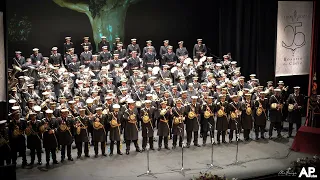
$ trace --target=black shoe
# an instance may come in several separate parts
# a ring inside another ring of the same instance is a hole
[[[155,149],[152,147],[149,149],[154,151]]]
[[[261,136],[261,139],[265,139],[265,137],[263,136]]]
[[[64,161],[64,159],[61,159],[61,163],[65,162]]]
[[[140,149],[136,149],[136,152],[142,153],[142,151]]]
[[[182,144],[179,144],[179,147],[182,147]]]
[[[292,136],[290,135],[288,135],[287,138],[292,138]]]
[[[226,141],[222,141],[222,143],[226,144],[227,142]]]
[[[50,164],[49,166],[49,162],[46,163],[46,168],[49,168]]]
[[[233,143],[232,142],[232,139],[229,139],[229,144]]]
[[[202,146],[205,147],[206,145],[206,143],[203,143]]]
[[[97,154],[93,157],[97,158],[99,156]]]
[[[67,159],[70,161],[73,161],[73,158],[71,157]]]
[[[187,144],[186,148],[190,148],[190,144]]]
[[[90,157],[90,155],[86,154],[85,157]]]
[[[31,162],[26,165],[28,166],[33,166],[34,164],[34,162]]]
[[[25,168],[28,166],[28,163],[26,162],[21,164],[23,165],[20,167]]]
[[[53,164],[59,164],[59,162],[55,160],[54,162],[53,160]]]
[[[260,139],[261,138],[256,137],[255,139],[256,141]]]
[[[173,146],[172,149],[176,149],[176,146]]]
[[[37,164],[37,165],[41,166],[42,164],[42,162],[40,160]]]
[[[121,152],[117,152],[118,155],[122,155],[124,154],[120,151]]]
[[[158,150],[159,152],[161,149],[161,147],[159,147]]]
[[[104,153],[101,155],[106,157],[108,155]]]
[[[171,149],[167,146],[166,145],[165,149],[169,150]]]
[[[217,141],[217,144],[220,145],[220,141]]]
[[[80,159],[82,157],[79,155],[78,154],[77,159]]]
[[[110,153],[109,155],[110,157],[113,156],[113,153]]]
[[[129,155],[130,154],[128,150],[126,151],[126,155]]]
[[[198,147],[202,147],[198,144],[194,144],[194,146]]]
[[[144,146],[142,149],[143,152],[147,150],[146,149]]]
[[[269,138],[269,140],[272,140],[273,139],[271,135]]]
[[[281,135],[277,135],[277,138],[283,138],[283,136]]]

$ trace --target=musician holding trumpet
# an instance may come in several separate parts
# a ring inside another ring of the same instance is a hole
[[[304,98],[300,93],[300,87],[296,86],[295,88],[294,86],[294,93],[290,94],[287,100],[288,108],[288,115],[289,127],[288,138],[292,137],[293,124],[296,123],[296,130],[298,131],[301,126],[302,116],[302,110],[303,106]]]

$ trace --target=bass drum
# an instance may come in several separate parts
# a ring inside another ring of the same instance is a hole
[[[172,67],[170,71],[171,71],[172,74],[174,74],[174,73],[177,69],[177,67],[175,66],[173,67]]]
[[[158,75],[160,69],[157,65],[156,67],[154,67],[152,71],[152,75]]]

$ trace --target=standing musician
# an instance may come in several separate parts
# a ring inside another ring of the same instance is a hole
[[[66,52],[70,51],[68,50],[74,47],[73,42],[71,42],[71,37],[65,37],[64,50],[64,52],[62,53],[66,54],[68,53]]]
[[[188,57],[188,53],[187,49],[183,46],[184,42],[182,41],[180,41],[178,42],[179,48],[176,49],[176,54],[177,58],[181,58],[179,57],[184,56]]]
[[[131,54],[131,56],[128,60],[128,65],[127,65],[129,72],[130,76],[134,75],[133,74],[133,70],[137,70],[142,67],[142,65],[138,56],[137,55],[137,51],[133,51],[129,54]]]
[[[253,124],[253,113],[252,115],[253,109],[253,101],[251,101],[251,94],[247,93],[246,95],[245,93],[245,99],[243,101],[244,104],[242,105],[244,106],[243,109],[241,121],[242,128],[244,129],[244,140],[247,141],[249,140],[250,132],[252,128]]]
[[[7,120],[1,120],[0,123],[0,166],[4,166],[4,162],[6,162],[6,165],[10,165],[11,163],[11,149],[9,139],[9,131],[8,127],[6,127]]]
[[[158,125],[158,133],[157,133],[159,137],[158,146],[158,150],[160,151],[162,146],[162,142],[164,139],[164,147],[169,150],[168,143],[168,139],[170,132],[169,122],[171,118],[170,111],[169,107],[168,109],[167,106],[167,102],[165,101],[161,101],[160,104],[161,108],[159,110],[159,116],[160,114]]]
[[[172,46],[168,46],[167,53],[165,53],[162,57],[162,63],[160,64],[164,65],[165,65],[165,64],[170,66],[171,69],[177,62],[177,57],[175,53],[173,52],[173,48]]]
[[[49,109],[45,111],[46,115],[44,126],[45,130],[43,134],[43,147],[45,148],[46,158],[46,165],[47,169],[49,167],[50,157],[50,152],[53,162],[53,164],[58,164],[58,162],[56,158],[56,150],[58,147],[58,143],[56,135],[57,129],[59,125],[57,120],[51,115],[53,115],[53,111]]]
[[[89,46],[83,46],[84,50],[80,55],[80,59],[81,65],[85,65],[86,68],[89,67],[90,62],[92,58],[92,54],[90,50],[89,51]]]
[[[131,99],[130,99],[126,102],[128,103],[128,107],[125,111],[123,117],[125,122],[125,126],[124,131],[125,129],[126,150],[126,154],[129,155],[130,151],[130,146],[132,140],[134,144],[136,149],[136,152],[142,152],[138,144],[138,131],[139,131],[137,126],[138,116],[137,117],[138,112],[136,108],[135,107],[135,101]]]
[[[39,49],[38,48],[34,48],[33,50],[33,54],[31,55],[30,56],[31,61],[33,65],[38,65],[42,63],[43,59],[43,57],[41,53],[39,53]]]
[[[150,147],[151,150],[155,150],[153,144],[154,130],[154,126],[153,126],[155,118],[155,111],[156,111],[155,107],[151,106],[152,101],[150,100],[145,100],[145,107],[141,109],[140,114],[140,116],[142,120],[142,151],[145,151],[146,149],[147,143],[149,143]]]
[[[304,97],[300,94],[300,87],[296,86],[295,88],[294,86],[294,93],[289,95],[288,100],[287,98],[288,109],[288,113],[289,129],[288,138],[292,137],[293,122],[294,123],[296,123],[296,130],[298,131],[301,126],[302,116],[302,110],[304,101]]]
[[[197,41],[198,43],[194,45],[193,52],[193,57],[197,57],[196,58],[200,59],[200,53],[204,53],[202,54],[206,55],[207,51],[206,45],[204,44],[202,44],[202,39],[197,39]]]
[[[82,45],[83,49],[86,45],[88,48],[88,52],[89,50],[92,54],[92,48],[93,50],[91,42],[89,42],[89,37],[84,37],[83,39],[83,43],[81,43],[81,47]]]
[[[154,66],[155,61],[156,59],[156,55],[155,50],[153,46],[148,46],[150,47],[144,47],[147,48],[146,52],[142,55],[144,55],[143,58],[143,64],[144,62],[143,67],[144,65],[146,72],[150,66],[152,69]]]
[[[281,135],[281,131],[282,113],[283,103],[283,99],[281,96],[281,90],[277,88],[273,90],[275,94],[270,97],[269,102],[270,107],[269,114],[270,120],[269,135],[269,139],[272,139],[273,129],[275,127],[277,131],[277,137],[279,138],[283,137]]]
[[[113,156],[113,152],[115,140],[117,143],[117,154],[122,155],[124,154],[121,151],[120,145],[121,141],[121,130],[120,130],[122,114],[119,110],[120,110],[120,106],[119,104],[115,104],[112,106],[113,112],[109,113],[108,117],[108,121],[110,124],[110,135],[109,137],[111,142],[110,145],[110,156]]]
[[[109,51],[109,49],[108,51],[109,46],[103,46],[102,48],[102,52],[100,52],[98,60],[101,62],[102,66],[106,66],[108,65],[110,60],[112,59],[112,55]]]
[[[73,161],[73,159],[71,153],[71,146],[73,141],[74,123],[74,122],[71,116],[69,116],[69,110],[67,109],[61,109],[61,117],[58,117],[57,119],[59,126],[58,130],[57,131],[58,142],[61,147],[61,162],[64,162],[65,156],[65,149],[67,146],[67,156],[69,161]]]
[[[25,65],[25,58],[21,55],[21,51],[15,51],[15,57],[13,58],[14,62],[14,64],[15,64],[19,67],[21,68],[24,63]]]
[[[25,133],[27,136],[27,148],[30,149],[30,153],[31,159],[30,166],[34,165],[35,157],[36,150],[37,152],[38,165],[42,165],[41,155],[42,145],[41,140],[42,142],[42,134],[44,131],[43,121],[36,118],[36,113],[32,112],[31,114],[30,112],[30,119],[27,123],[27,127],[26,128]]]
[[[191,97],[192,101],[192,102],[185,107],[186,121],[187,142],[187,146],[185,147],[189,148],[191,143],[192,134],[193,132],[193,142],[195,146],[200,147],[200,146],[198,143],[198,132],[200,127],[200,123],[199,116],[201,108],[199,103],[197,103],[198,96],[193,96]]]
[[[84,142],[84,151],[85,157],[90,157],[89,154],[89,135],[88,128],[90,124],[89,118],[85,113],[86,110],[84,109],[79,109],[79,116],[76,117],[75,122],[76,133],[75,136],[75,141],[77,149],[77,156],[78,160],[80,158],[82,154],[82,150],[83,144]]]
[[[226,130],[227,132],[228,126],[228,118],[227,114],[229,110],[229,105],[226,100],[226,96],[222,94],[220,94],[219,97],[219,102],[217,102],[215,112],[217,112],[216,128],[218,132],[217,135],[217,143],[220,144],[220,138],[222,134],[222,143],[227,143],[225,140]]]
[[[243,103],[241,102],[239,102],[240,97],[237,95],[232,95],[231,97],[232,101],[230,104],[229,108],[230,112],[229,129],[230,127],[229,142],[230,143],[231,143],[233,139],[234,133],[235,131],[235,135],[240,134],[241,130],[241,118],[243,107]]]
[[[9,130],[10,144],[12,155],[11,153],[12,163],[14,165],[16,165],[17,155],[18,151],[19,153],[19,154],[22,158],[22,168],[24,168],[27,166],[26,151],[26,140],[24,135],[27,124],[25,120],[21,119],[20,118],[20,110],[14,110],[11,115],[12,119],[9,125]]]
[[[207,98],[207,102],[202,105],[201,110],[201,122],[200,120],[201,126],[201,130],[203,141],[203,146],[206,146],[207,136],[208,136],[208,132],[210,132],[210,136],[212,139],[214,144],[215,144],[214,137],[215,124],[214,123],[214,109],[215,107],[213,103],[213,98],[212,96],[208,96]]]
[[[140,57],[141,53],[140,47],[139,44],[136,43],[137,40],[135,39],[131,39],[131,43],[132,44],[128,45],[126,52],[127,53],[126,55],[127,57],[131,57],[132,53],[132,51],[136,51],[137,55],[137,57]]]
[[[172,119],[173,124],[172,127],[173,141],[173,145],[172,149],[175,149],[177,144],[178,137],[179,135],[179,147],[182,147],[182,141],[183,143],[182,137],[184,137],[184,130],[185,112],[185,107],[182,106],[182,102],[181,99],[177,99],[176,102],[176,107],[173,107],[171,113],[172,111],[173,121]]]
[[[113,51],[116,51],[119,44],[122,44],[122,42],[121,42],[119,37],[117,37],[116,36],[115,41],[113,44]],[[111,49],[110,48],[110,50],[111,50]]]
[[[154,53],[156,57],[156,51],[154,47],[152,46],[152,42],[153,41],[149,40],[145,42],[148,43],[146,45],[143,49],[142,56],[144,58],[146,54],[149,50],[149,49],[153,50],[151,51],[153,55]]]
[[[62,55],[56,51],[59,49],[57,47],[53,47],[52,50],[52,54],[50,55],[49,62],[51,64],[54,66],[58,67],[62,65],[63,63]]]
[[[110,48],[110,44],[109,41],[106,40],[106,36],[101,36],[101,40],[98,44],[98,52],[104,51],[101,49],[104,49],[104,47]]]
[[[114,47],[116,48],[113,55],[116,54],[120,55],[119,56],[120,61],[121,60],[125,60],[127,58],[126,53],[127,55],[126,49],[123,49],[123,45],[124,44],[120,43],[116,46]]]
[[[160,57],[162,58],[164,55],[165,54],[168,52],[169,42],[169,40],[165,40],[163,41],[164,45],[160,47],[159,54]]]
[[[255,117],[254,126],[256,138],[257,141],[259,138],[259,133],[260,131],[260,136],[263,140],[265,138],[264,136],[266,124],[268,108],[269,108],[268,103],[268,99],[264,97],[266,97],[266,93],[263,91],[259,93],[260,95],[261,96],[257,98],[254,103],[254,107],[255,111],[254,115]]]
[[[99,141],[101,144],[101,148],[102,156],[107,156],[105,152],[106,143],[107,137],[106,126],[108,122],[107,115],[102,114],[102,109],[101,107],[97,107],[96,110],[96,114],[93,118],[93,140],[94,144],[95,158],[99,157],[98,156],[98,145]]]

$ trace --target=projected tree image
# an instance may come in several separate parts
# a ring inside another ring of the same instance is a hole
[[[78,12],[85,13],[88,17],[92,27],[94,39],[96,46],[100,42],[101,36],[106,36],[108,41],[112,42],[117,37],[124,38],[124,24],[127,10],[130,5],[141,0],[52,0],[57,4],[62,7],[68,8]]]

